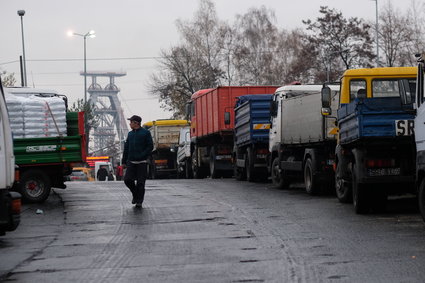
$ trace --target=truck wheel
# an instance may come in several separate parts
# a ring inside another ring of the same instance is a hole
[[[320,192],[320,188],[318,183],[314,175],[312,162],[311,158],[307,158],[304,168],[304,182],[305,184],[306,192],[311,195],[316,195]]]
[[[48,197],[50,193],[51,189],[50,179],[45,173],[40,170],[28,170],[21,175],[20,182],[20,192],[22,195],[24,201],[31,203],[40,203],[45,201]]]
[[[198,163],[198,151],[195,147],[195,149],[192,155],[192,159],[191,163],[192,167],[193,178],[198,179],[204,178],[204,173],[203,175],[202,169]]]
[[[214,179],[219,177],[218,170],[216,168],[216,160],[215,147],[212,147],[210,151],[210,159],[209,157],[210,165],[210,177]]]
[[[252,149],[248,147],[247,149],[245,161],[246,175],[247,181],[252,182],[255,180],[254,165],[253,151]]]
[[[147,175],[149,179],[156,179],[156,173],[155,164],[153,158],[149,160],[147,168],[148,173]]]
[[[423,178],[420,184],[418,196],[418,199],[420,212],[424,221],[425,221],[425,178]]]
[[[271,174],[272,182],[274,186],[280,189],[288,189],[289,187],[289,182],[284,180],[284,175],[281,171],[279,167],[279,158],[276,157],[273,161],[271,170]]]
[[[344,181],[344,177],[343,170],[344,170],[343,166],[342,161],[337,160],[336,166],[335,179],[335,187],[336,195],[340,203],[350,203],[352,202],[353,192],[352,194],[352,189],[349,183],[345,182]]]
[[[191,179],[193,177],[192,174],[192,168],[191,161],[190,159],[186,159],[185,162],[185,178],[187,179]]]
[[[239,181],[243,181],[246,180],[246,175],[245,168],[239,167],[235,164],[234,165],[234,173],[235,179]]]
[[[352,183],[353,199],[353,203],[354,209],[356,214],[364,214],[368,212],[369,206],[369,202],[366,188],[364,184],[358,183],[357,178],[357,174],[356,169],[354,164],[353,163],[352,170]]]

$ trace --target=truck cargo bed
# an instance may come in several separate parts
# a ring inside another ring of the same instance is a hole
[[[338,116],[340,131],[340,143],[345,144],[372,137],[393,138],[397,136],[396,127],[395,125],[397,120],[414,120],[414,114],[403,111],[399,97],[387,97],[385,98],[378,98],[356,99],[352,102],[348,104],[342,105],[338,111]]]
[[[267,94],[261,95],[252,95],[240,97],[235,110],[235,141],[237,145],[260,143],[268,143],[269,138],[270,120],[270,102],[273,95]]]

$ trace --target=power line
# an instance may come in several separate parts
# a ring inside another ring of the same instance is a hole
[[[85,60],[90,61],[111,61],[130,60],[155,60],[164,58],[162,57],[113,57],[111,58],[89,58]],[[27,62],[66,62],[81,61],[85,59],[73,58],[57,58],[53,59],[26,59]],[[4,65],[19,62],[19,60],[13,60],[15,61],[4,62],[0,63],[0,65]]]

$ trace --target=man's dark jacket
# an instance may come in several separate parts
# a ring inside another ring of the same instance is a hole
[[[128,133],[128,136],[124,146],[123,158],[122,159],[122,164],[126,164],[128,160],[129,161],[141,161],[146,160],[151,154],[153,147],[153,143],[150,131],[144,128],[138,128],[140,129],[133,130]]]

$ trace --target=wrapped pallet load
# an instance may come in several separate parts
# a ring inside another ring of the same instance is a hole
[[[36,138],[62,136],[66,136],[66,108],[65,103],[62,98],[53,96],[49,97],[42,97],[34,95],[27,97],[21,97],[10,94],[7,94],[6,98],[10,120],[12,127],[14,138]]]

